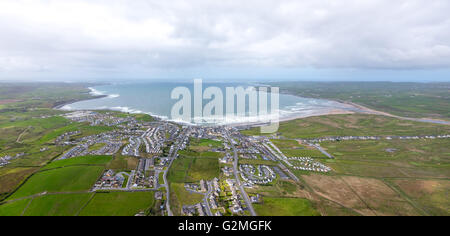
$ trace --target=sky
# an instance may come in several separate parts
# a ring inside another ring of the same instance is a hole
[[[117,0],[0,0],[0,80],[50,80],[65,81],[143,79],[186,79],[199,78],[217,80],[289,80],[428,81],[450,81],[450,1],[446,0],[319,0],[238,0],[190,0],[186,1],[136,0],[131,1]]]

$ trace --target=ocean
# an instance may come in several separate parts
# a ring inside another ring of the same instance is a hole
[[[360,109],[350,105],[328,100],[321,99],[305,98],[287,94],[279,94],[279,110],[271,110],[270,94],[268,97],[268,113],[263,116],[256,114],[250,114],[248,100],[245,104],[245,113],[238,113],[236,110],[231,112],[226,111],[226,103],[231,101],[227,101],[226,96],[226,87],[236,87],[240,86],[247,88],[250,86],[259,87],[251,84],[227,83],[203,83],[203,90],[209,87],[218,87],[223,93],[223,103],[224,113],[234,113],[233,119],[220,119],[216,117],[203,117],[199,120],[184,120],[174,119],[171,115],[172,108],[178,100],[171,98],[171,93],[174,88],[179,87],[187,87],[191,92],[193,98],[194,88],[193,83],[153,82],[143,82],[139,83],[114,83],[106,85],[91,87],[91,95],[106,95],[102,98],[82,101],[66,105],[60,109],[65,110],[113,110],[131,113],[145,113],[159,118],[163,120],[182,122],[188,123],[224,125],[229,124],[237,124],[259,122],[267,122],[274,118],[275,113],[279,115],[280,120],[320,115],[332,113],[356,112]],[[212,100],[204,99],[203,106]],[[193,111],[190,118],[194,118]]]

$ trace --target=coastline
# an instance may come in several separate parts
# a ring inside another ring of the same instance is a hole
[[[427,118],[416,118],[402,117],[385,112],[372,109],[356,103],[345,101],[330,99],[316,98],[312,99],[320,99],[337,102],[351,106],[356,108],[361,111],[350,111],[339,109],[334,109],[318,111],[311,114],[306,115],[302,114],[294,114],[280,118],[277,122],[284,122],[310,117],[325,116],[329,115],[348,114],[353,114],[357,113],[379,115],[391,117],[404,120],[408,120],[420,122],[450,125],[450,121]],[[90,90],[89,95],[93,96],[85,99],[77,99],[69,101],[65,101],[53,107],[53,109],[62,110],[61,108],[67,105],[82,101],[104,98],[110,96],[105,94],[99,95],[92,95],[97,92],[91,87],[85,87]],[[216,124],[216,126],[240,127],[249,126],[254,126],[256,127],[266,125],[270,122],[237,122],[230,124]],[[195,125],[190,123],[175,121],[163,118],[143,112],[138,112],[144,114],[148,114],[157,120],[161,120],[175,123],[181,125]],[[308,98],[306,97],[301,97],[297,95],[285,90],[281,90],[280,93],[294,96],[302,98]],[[118,111],[113,109],[108,108],[104,110]]]
[[[66,101],[63,101],[59,103],[54,105],[52,108],[53,109],[59,110],[66,105],[69,105],[77,102],[89,100],[98,99],[103,98],[108,96],[106,95],[94,95],[93,96],[91,87],[96,86],[106,85],[108,83],[83,83],[84,88],[91,91],[85,92],[89,97],[80,99],[74,99]]]
[[[367,107],[363,105],[352,102],[340,100],[338,99],[326,99],[324,100],[328,100],[350,105],[359,109],[363,111],[359,113],[365,114],[369,114],[386,116],[399,119],[406,120],[414,121],[418,122],[431,123],[437,124],[450,125],[450,121],[446,120],[432,118],[422,117],[423,118],[404,117],[377,110],[370,108]],[[280,93],[286,94],[294,96],[298,96],[290,91],[283,89],[285,90],[280,90]],[[308,98],[321,99],[325,99],[323,98],[318,98],[310,97]],[[331,114],[325,114],[328,115],[333,115]]]
[[[89,100],[98,99],[103,98],[109,96],[107,95],[98,95],[89,98],[81,99],[76,99],[68,101],[61,102],[61,103],[56,105],[52,107],[52,109],[61,110],[61,108],[67,105],[69,105],[77,102]]]

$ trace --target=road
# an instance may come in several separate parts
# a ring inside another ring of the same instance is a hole
[[[331,159],[334,159],[334,157],[323,149],[320,145],[308,144],[316,148],[325,155]]]
[[[178,150],[178,148],[176,148],[173,155],[170,158],[170,162],[167,168],[164,172],[163,177],[164,183],[166,187],[166,207],[168,214],[168,216],[173,216],[173,214],[170,207],[170,198],[169,183],[167,180],[167,174],[175,158],[175,156]]]
[[[233,144],[230,139],[230,144],[233,150],[234,154],[234,161],[233,165],[234,173],[236,180],[236,182],[240,190],[248,209],[250,212],[252,216],[256,216],[256,213],[246,192],[245,192],[240,180],[240,178],[238,174],[238,157],[237,152],[234,145]]]
[[[173,216],[173,214],[170,207],[170,198],[169,183],[167,180],[167,174],[172,164],[176,157],[177,153],[179,150],[178,144],[176,143],[177,147],[173,151],[171,156],[169,156],[170,162],[167,168],[164,172],[163,177],[166,188],[166,207],[168,214],[168,216]],[[181,133],[180,135],[182,135]]]
[[[209,204],[208,199],[213,189],[213,187],[210,181],[207,182],[208,187],[208,191],[205,196],[204,199],[204,203],[206,207],[206,212],[208,216],[213,216],[213,215],[210,208]]]
[[[17,139],[16,142],[17,143],[22,143],[20,140],[25,133],[31,128],[33,127],[31,126],[27,127],[22,133],[21,132]]]

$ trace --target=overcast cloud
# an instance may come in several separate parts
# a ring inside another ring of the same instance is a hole
[[[215,68],[246,68],[263,69],[274,68],[357,69],[380,70],[429,70],[450,68],[450,1],[446,0],[292,0],[251,0],[241,1],[225,0],[221,1],[207,0],[171,1],[135,0],[130,1],[112,0],[63,0],[0,0],[0,75],[13,77],[47,75],[107,75],[132,73],[150,77],[176,71],[188,71],[197,68],[214,73]]]

